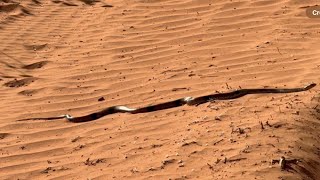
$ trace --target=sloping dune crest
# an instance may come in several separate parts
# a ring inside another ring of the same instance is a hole
[[[319,19],[308,18],[305,13],[306,7],[316,5],[318,1],[270,0],[257,1],[165,0],[100,1],[91,0],[0,0],[0,113],[0,177],[4,179],[294,179],[320,179],[320,130],[320,85],[308,91],[290,94],[249,95],[235,100],[211,102],[195,107],[187,106],[143,114],[113,114],[91,122],[74,124],[65,120],[47,121],[16,121],[23,118],[57,116],[62,114],[83,115],[114,105],[127,105],[131,107],[140,107],[189,96],[198,96],[244,88],[280,87],[284,88],[301,87],[311,82],[320,83],[320,28]],[[282,170],[278,164],[272,164],[271,160],[279,160],[282,156],[293,161]]]

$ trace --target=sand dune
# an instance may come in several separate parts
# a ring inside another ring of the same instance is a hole
[[[188,96],[199,96],[219,92],[225,92],[241,88],[286,87],[301,87],[311,82],[320,83],[319,19],[308,18],[305,13],[306,7],[316,5],[318,1],[268,0],[258,1],[162,0],[107,1],[87,0],[0,0],[0,100],[0,177],[4,179],[320,179],[320,148],[319,144],[320,96],[319,85],[309,91],[291,94],[263,95],[250,95],[235,100],[214,102],[194,107],[187,106],[143,114],[113,114],[92,122],[75,124],[63,120],[51,121],[15,121],[22,118],[55,116],[66,113],[78,116],[97,111],[109,106],[121,104],[136,107],[159,103]],[[281,170],[278,164],[271,165],[271,159],[278,159],[282,156],[291,159],[298,159],[299,163],[288,165],[287,169]]]

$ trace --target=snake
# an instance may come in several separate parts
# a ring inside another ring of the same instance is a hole
[[[229,100],[239,98],[251,94],[257,94],[280,93],[292,93],[306,91],[316,86],[316,83],[311,83],[303,87],[295,88],[261,88],[243,89],[235,90],[230,92],[222,93],[217,93],[198,97],[192,98],[194,97],[186,97],[158,104],[148,106],[139,108],[130,108],[126,106],[121,105],[108,107],[96,112],[85,115],[84,116],[74,117],[68,114],[57,116],[51,117],[29,118],[17,120],[17,121],[38,120],[51,120],[62,119],[64,118],[73,123],[78,123],[92,121],[99,119],[105,116],[117,113],[129,113],[134,114],[143,113],[147,113],[161,110],[178,107],[185,105],[193,106],[197,106],[201,104],[218,100]]]

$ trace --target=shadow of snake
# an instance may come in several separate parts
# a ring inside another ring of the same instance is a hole
[[[297,92],[306,91],[316,86],[315,82],[301,88],[283,88],[275,89],[277,88],[254,89],[242,89],[224,93],[220,93],[203,96],[194,98],[192,97],[187,97],[171,101],[139,108],[130,108],[126,106],[118,105],[120,106],[113,106],[103,109],[103,110],[86,115],[77,117],[74,117],[68,114],[63,115],[54,117],[32,118],[22,119],[17,121],[38,120],[53,120],[65,118],[71,122],[78,123],[82,122],[86,122],[96,120],[107,115],[118,113],[130,113],[132,114],[145,113],[162,110],[177,107],[182,106],[186,104],[190,106],[197,106],[201,104],[216,100],[227,100],[239,98],[251,94],[256,94],[279,93],[292,93]]]

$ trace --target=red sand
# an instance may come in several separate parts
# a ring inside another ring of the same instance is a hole
[[[145,0],[97,2],[86,0],[0,0],[0,100],[0,177],[4,179],[294,179],[320,179],[320,86],[304,92],[290,94],[252,95],[230,101],[221,101],[193,107],[186,106],[144,114],[114,114],[92,122],[76,124],[64,120],[50,121],[15,121],[22,118],[55,116],[68,113],[77,116],[97,111],[109,106],[121,104],[136,107],[159,103],[187,96],[198,96],[244,88],[281,87],[301,87],[310,82],[320,83],[320,20],[307,18],[305,12],[306,6],[316,5],[317,1],[299,1],[289,0],[269,1],[209,1]],[[289,165],[285,170],[281,170],[278,164],[271,165],[271,159],[278,159],[282,156],[291,159],[300,159],[298,163]],[[98,101],[102,96],[106,100]]]

